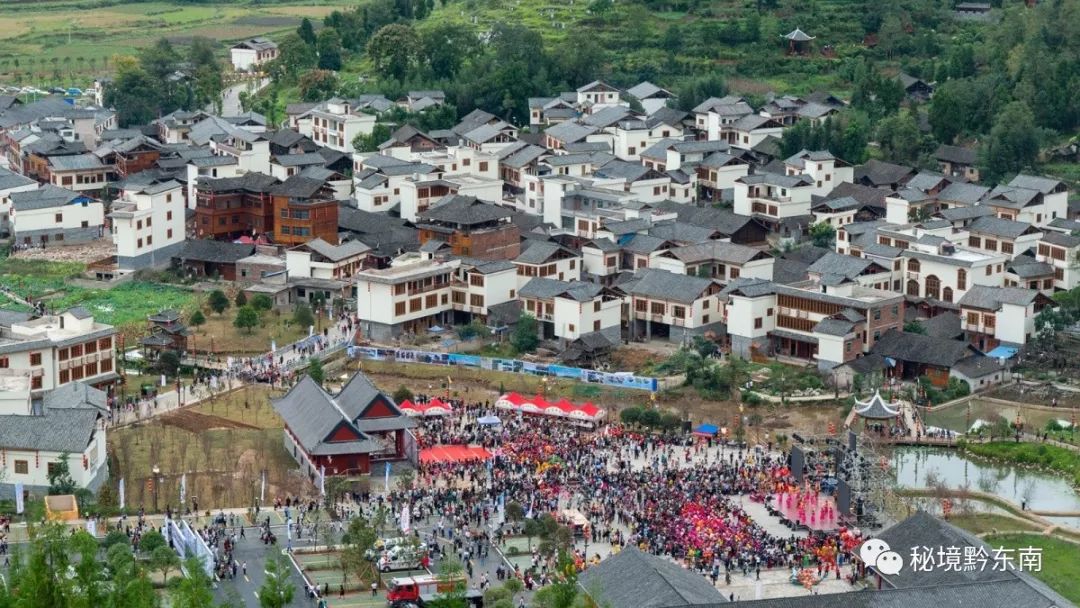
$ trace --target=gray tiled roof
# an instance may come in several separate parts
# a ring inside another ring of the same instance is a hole
[[[1041,240],[1047,243],[1064,247],[1069,248],[1080,246],[1080,237],[1074,236],[1070,234],[1065,234],[1057,232],[1051,232],[1047,231],[1043,236]]]
[[[11,193],[10,198],[13,206],[16,211],[43,209],[63,206],[80,197],[79,193],[57,186],[47,184],[36,190]]]
[[[321,238],[316,238],[302,245],[314,252],[335,262],[351,257],[361,255],[371,250],[371,247],[359,241],[347,241],[338,245],[333,245],[329,243]]]
[[[50,452],[66,452],[76,455],[82,454],[89,444],[102,413],[95,407],[51,407],[43,409],[43,415],[0,415],[0,446],[8,450],[38,450]]]
[[[183,248],[172,257],[180,260],[225,263],[233,263],[252,254],[255,250],[255,246],[251,244],[236,243],[203,239],[193,239],[185,242]]]
[[[871,159],[855,169],[854,176],[857,181],[868,180],[872,185],[879,186],[887,185],[901,182],[906,178],[914,174],[912,167]]]
[[[931,365],[948,368],[974,353],[974,348],[964,342],[890,330],[874,343],[872,352],[901,361]]]
[[[550,127],[545,131],[545,134],[565,144],[579,141],[584,139],[589,135],[595,133],[598,129],[594,127],[582,125],[574,122],[567,121]]]
[[[1026,306],[1034,301],[1041,293],[1037,290],[1014,287],[991,287],[980,285],[973,285],[957,303],[962,307],[970,307],[995,311],[1000,309],[1002,304]]]
[[[678,606],[698,606],[716,604],[727,604],[725,598],[706,578],[663,557],[645,554],[632,545],[585,571],[581,576],[580,585],[589,594],[595,589],[601,590],[599,597],[593,598],[598,604],[612,608],[666,608]]]
[[[0,191],[36,184],[37,182],[34,180],[13,172],[7,169],[0,168]]]
[[[1046,194],[1050,193],[1064,185],[1062,181],[1052,178],[1020,174],[1009,182],[1009,186],[1033,190]]]
[[[830,252],[816,261],[807,268],[808,272],[821,275],[838,275],[849,279],[853,279],[869,269],[875,262],[867,259]]]
[[[440,221],[464,225],[474,225],[510,217],[513,213],[505,208],[479,200],[475,197],[454,195],[449,195],[436,202],[427,210],[419,214],[420,221]]]
[[[826,335],[839,336],[844,336],[853,332],[855,327],[853,323],[845,320],[827,318],[821,320],[813,329],[813,333],[818,333]]]
[[[296,384],[282,397],[272,401],[274,408],[282,418],[286,426],[297,439],[304,450],[313,455],[328,455],[352,453],[368,453],[380,450],[381,446],[358,430],[331,396],[306,374],[300,381]],[[360,438],[353,441],[327,443],[323,441],[339,426],[347,427],[354,431]]]
[[[963,203],[969,205],[975,205],[991,190],[987,187],[963,182],[954,182],[945,187],[938,195],[938,199],[943,201]]]
[[[984,216],[976,219],[969,226],[970,231],[982,233],[1002,237],[1014,239],[1024,234],[1033,228],[1030,223],[1003,219],[989,216]]]
[[[542,264],[548,261],[552,256],[561,251],[572,253],[570,250],[552,241],[534,240],[530,240],[523,244],[524,249],[513,261],[528,264]]]
[[[692,303],[701,296],[703,292],[713,284],[711,280],[703,278],[689,276],[658,269],[646,269],[636,274],[638,281],[630,290],[631,294],[664,300],[668,300],[688,304]]]
[[[664,239],[646,234],[633,234],[629,239],[622,243],[622,249],[630,253],[643,254],[650,254],[664,247],[668,242]]]
[[[711,241],[707,242],[669,249],[668,255],[687,263],[692,263],[710,260],[732,264],[744,264],[755,259],[772,257],[766,252],[747,246],[724,241]]]

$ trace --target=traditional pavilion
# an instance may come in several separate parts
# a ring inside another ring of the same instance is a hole
[[[285,447],[310,477],[325,469],[326,475],[349,475],[368,474],[376,462],[403,460],[407,458],[408,429],[416,427],[416,422],[404,414],[389,396],[378,390],[364,374],[357,372],[337,394],[331,395],[307,375],[282,397],[273,401],[273,406],[285,422]]]
[[[864,427],[870,424],[888,424],[892,422],[897,422],[905,428],[909,426],[904,413],[904,403],[900,401],[887,401],[881,396],[880,391],[875,391],[874,395],[866,400],[856,400],[854,405],[845,422],[846,427],[851,428],[857,419],[862,419]]]
[[[808,53],[811,47],[811,43],[815,38],[807,34],[797,27],[796,29],[791,32],[782,36],[788,43],[787,54],[803,55]]]

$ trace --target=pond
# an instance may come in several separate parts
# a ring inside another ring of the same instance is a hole
[[[1028,508],[1037,511],[1071,511],[1080,513],[1080,497],[1064,479],[1050,474],[1018,468],[1014,466],[973,458],[953,449],[907,447],[894,449],[893,464],[899,486],[917,489],[926,488],[927,475],[931,474],[950,488],[957,489],[967,486],[971,489],[997,495],[1018,504],[1027,499]],[[1080,530],[1080,516],[1070,517],[1047,517],[1050,521]]]

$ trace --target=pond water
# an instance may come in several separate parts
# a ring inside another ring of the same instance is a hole
[[[1040,511],[1067,511],[1080,512],[1080,497],[1064,479],[1050,474],[1022,469],[1009,465],[969,457],[956,450],[936,448],[906,447],[894,449],[893,462],[899,486],[917,489],[926,488],[927,475],[931,474],[951,489],[967,488],[997,495],[1018,504],[1027,499],[1029,509]],[[1080,530],[1080,516],[1070,517],[1047,517],[1050,521]]]

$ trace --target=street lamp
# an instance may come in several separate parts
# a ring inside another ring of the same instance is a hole
[[[159,487],[161,482],[160,475],[161,471],[159,466],[156,463],[152,468],[152,472],[154,484],[153,488],[154,494],[154,511],[157,512],[158,510],[158,501]]]

